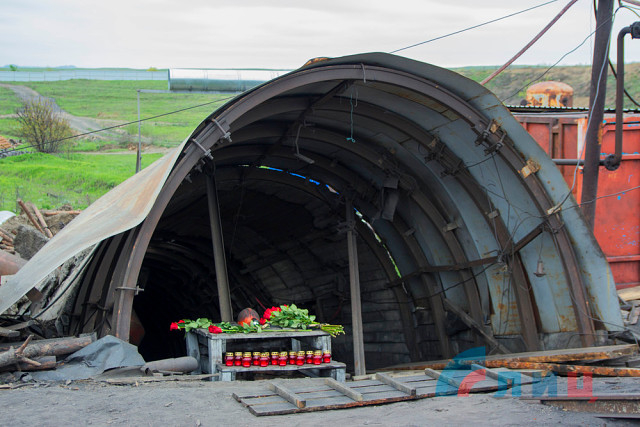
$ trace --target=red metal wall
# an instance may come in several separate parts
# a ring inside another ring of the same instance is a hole
[[[600,169],[594,233],[610,264],[618,289],[640,285],[640,189],[629,190],[640,185],[640,115],[632,114],[625,116],[622,163],[616,171],[609,171],[602,167]],[[579,159],[586,129],[587,113],[527,113],[514,115],[547,153],[553,158]],[[607,113],[604,120],[602,146],[602,158],[614,152],[615,130],[615,116]],[[574,185],[575,166],[558,166],[579,203],[582,185],[582,166],[578,169]]]

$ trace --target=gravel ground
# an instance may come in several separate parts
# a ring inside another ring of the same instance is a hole
[[[0,390],[2,413],[0,425],[23,426],[101,425],[197,426],[280,425],[284,426],[375,425],[389,426],[456,425],[486,425],[495,426],[556,424],[582,426],[633,425],[627,421],[618,421],[600,418],[584,413],[573,413],[516,398],[496,398],[489,394],[474,394],[468,397],[441,397],[367,407],[267,417],[255,417],[231,396],[233,392],[243,393],[266,388],[266,381],[242,381],[223,383],[205,381],[149,383],[134,385],[118,386],[92,380],[63,383],[40,383],[9,390]],[[304,379],[283,381],[308,381]]]

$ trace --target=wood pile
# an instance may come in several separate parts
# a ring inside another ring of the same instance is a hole
[[[68,337],[44,340],[32,341],[33,335],[30,335],[23,343],[16,343],[0,344],[0,371],[27,371],[53,369],[57,366],[57,357],[64,356],[75,352],[87,346],[96,340],[96,334],[79,337]]]
[[[635,287],[618,290],[618,295],[621,300],[621,313],[625,326],[633,325],[637,325],[640,317],[640,286]]]
[[[68,205],[60,209],[52,210],[40,210],[34,203],[26,202],[19,199],[16,201],[24,214],[10,219],[3,224],[0,224],[0,249],[11,254],[16,254],[14,243],[14,239],[17,232],[17,226],[21,224],[27,224],[32,226],[46,238],[51,238],[58,232],[74,217],[82,212],[79,210],[74,210]]]

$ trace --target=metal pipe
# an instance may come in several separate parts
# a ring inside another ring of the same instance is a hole
[[[574,165],[572,166],[578,165],[583,166],[584,164],[584,160],[582,159],[562,159],[556,158],[558,159],[552,159],[552,160],[555,164],[560,166],[565,165]],[[605,160],[599,160],[599,164],[600,166],[604,166],[605,164]]]
[[[207,181],[207,191],[210,222],[214,257],[217,287],[220,307],[221,321],[228,322],[232,322],[233,318],[225,254],[222,230],[216,184],[215,175],[213,175]]]
[[[582,209],[588,227],[593,230],[594,225],[597,193],[602,131],[602,125],[606,92],[606,83],[607,71],[606,66],[612,21],[613,0],[599,0],[597,9],[596,30],[591,75],[590,100],[590,111],[586,136],[586,140],[583,182],[581,197]]]
[[[357,246],[355,231],[355,218],[352,200],[346,197],[346,206],[347,236],[350,285],[353,339],[354,359],[354,372],[356,376],[365,375],[366,373],[363,334],[359,273]]]
[[[636,22],[630,26],[622,28],[618,34],[617,43],[617,52],[616,105],[615,154],[607,156],[605,163],[605,167],[611,171],[618,169],[622,158],[623,130],[624,119],[623,114],[624,88],[624,38],[626,34],[631,34],[634,39],[640,32],[640,22]]]

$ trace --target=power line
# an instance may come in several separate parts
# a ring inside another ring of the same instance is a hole
[[[216,103],[222,102],[233,98],[235,96],[230,96],[225,98],[219,99],[205,103],[180,109],[141,119],[123,123],[107,127],[92,131],[82,133],[59,139],[45,142],[39,145],[44,145],[56,143],[97,133],[104,131],[118,128],[145,121],[151,120],[170,115],[175,114],[189,110],[198,108]],[[9,153],[35,147],[37,146],[35,144],[21,147],[17,147],[10,150],[3,151],[3,153]]]
[[[536,9],[549,4],[557,2],[559,0],[552,0],[545,3],[540,4],[535,6],[494,19],[469,27],[450,33],[440,36],[421,42],[398,49],[388,52],[391,53],[395,53],[415,47],[425,44],[448,37],[464,32],[487,25],[511,17]]]

